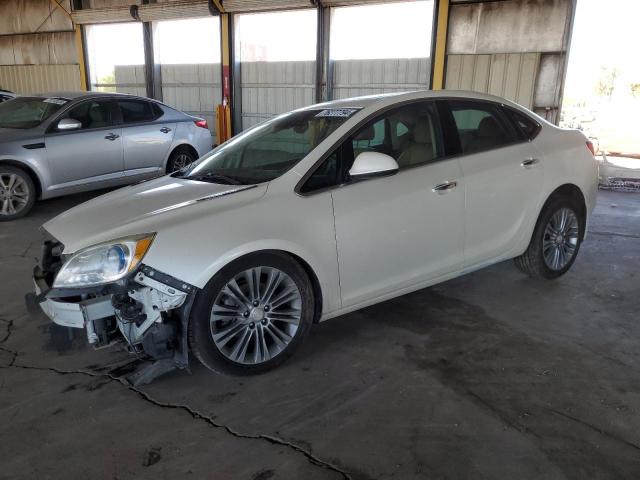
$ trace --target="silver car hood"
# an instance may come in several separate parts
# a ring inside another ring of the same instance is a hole
[[[191,219],[195,216],[210,216],[220,208],[226,208],[261,197],[266,191],[266,185],[226,185],[194,181],[165,176],[160,178],[126,187],[95,198],[68,210],[43,225],[44,229],[65,246],[64,253],[71,253],[95,244],[131,235],[161,231],[164,224],[174,225],[187,218]]]
[[[14,142],[41,138],[43,135],[43,131],[38,128],[21,129],[5,128],[0,128],[0,144],[7,142]]]

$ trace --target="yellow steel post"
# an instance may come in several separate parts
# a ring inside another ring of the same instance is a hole
[[[444,84],[446,49],[448,23],[449,7],[449,0],[439,0],[438,2],[437,17],[434,58],[434,63],[432,85],[432,90],[443,90]]]
[[[80,73],[80,85],[81,89],[87,91],[89,88],[86,75],[85,57],[84,50],[84,44],[82,36],[82,30],[80,25],[75,25],[75,36],[76,48]]]
[[[222,95],[223,117],[224,129],[223,136],[224,141],[232,137],[231,121],[231,64],[230,66],[231,50],[229,30],[229,26],[230,18],[228,14],[221,14],[221,43],[222,75]]]

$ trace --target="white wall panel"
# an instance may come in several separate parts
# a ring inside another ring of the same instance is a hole
[[[535,85],[540,58],[540,53],[524,53],[519,54],[465,55],[448,55],[445,88],[456,90],[469,90],[493,94],[506,98],[529,108],[533,107]]]
[[[143,65],[122,66],[117,65],[115,68],[115,85],[98,85],[99,88],[106,88],[110,91],[114,91],[119,93],[123,93],[141,96],[146,96],[146,85],[145,74]]]
[[[222,102],[221,83],[221,64],[203,64],[181,65],[162,64],[161,69],[161,81],[163,102],[168,105],[190,114],[206,119],[211,131],[215,134],[215,106]]]
[[[244,129],[279,114],[314,103],[314,87],[315,61],[290,61],[288,62],[241,62],[242,102],[242,125]]]
[[[452,54],[477,54],[561,51],[564,47],[565,24],[571,3],[567,0],[536,0],[529,1],[482,2],[474,4],[452,5],[449,16],[447,51]]]
[[[337,60],[332,62],[333,74],[332,97],[336,99],[356,96],[424,89],[429,88],[430,58],[417,58],[415,59],[378,59],[356,60]]]
[[[0,87],[22,94],[39,93],[58,91],[80,90],[80,71],[78,65],[13,65],[9,66],[0,66]]]

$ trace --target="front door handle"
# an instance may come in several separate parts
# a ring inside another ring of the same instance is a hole
[[[526,167],[534,166],[535,165],[539,163],[539,159],[531,157],[521,162],[521,166]]]
[[[433,192],[437,193],[442,194],[446,193],[451,190],[457,186],[457,182],[455,181],[447,181],[442,183],[435,186],[432,190]]]
[[[168,133],[172,130],[171,129],[167,127],[163,127],[159,130],[163,133]]]
[[[104,137],[104,138],[108,140],[113,141],[120,137],[119,135],[112,133],[109,134]]]

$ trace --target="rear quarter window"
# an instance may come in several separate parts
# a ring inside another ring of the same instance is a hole
[[[523,140],[531,140],[536,137],[541,127],[541,125],[525,114],[514,109],[510,108],[505,108],[507,114],[513,123],[516,129]]]
[[[154,108],[156,106],[150,102],[139,100],[118,100],[118,105],[120,109],[123,123],[138,123],[151,122],[158,118],[162,113],[159,108]]]

